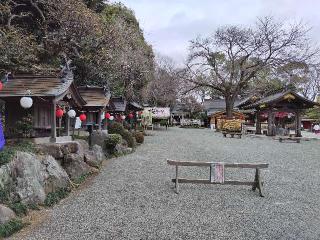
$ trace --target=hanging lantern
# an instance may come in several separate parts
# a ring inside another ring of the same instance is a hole
[[[109,120],[113,121],[114,120],[114,116],[110,116]]]
[[[125,120],[126,116],[122,115],[121,118],[123,120]]]
[[[3,84],[0,80],[0,92],[3,88]]]
[[[143,115],[143,112],[141,110],[139,113],[139,116]]]
[[[60,108],[56,110],[56,116],[57,118],[61,118],[62,117],[64,113],[62,109],[60,109]]]
[[[85,121],[86,121],[87,118],[85,114],[83,112],[79,117],[82,122]]]
[[[67,112],[67,113],[70,119],[71,118],[75,118],[76,117],[76,113],[75,110],[72,109]]]
[[[131,113],[128,115],[129,119],[133,119],[134,115]]]
[[[105,116],[106,119],[110,119],[111,116],[110,113],[106,113]]]
[[[31,97],[22,97],[20,100],[20,104],[24,109],[28,109],[32,107],[33,103],[33,101]]]

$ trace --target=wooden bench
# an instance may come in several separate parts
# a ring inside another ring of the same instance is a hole
[[[259,191],[259,195],[264,198],[263,191],[263,183],[261,179],[261,169],[266,169],[270,165],[266,163],[223,163],[224,169],[228,168],[255,169],[255,176],[253,181],[244,181],[228,180],[224,180],[223,183],[220,183],[213,181],[212,171],[216,163],[214,162],[205,162],[189,161],[185,161],[167,160],[167,163],[170,165],[176,166],[176,178],[171,181],[175,183],[176,194],[179,190],[179,183],[208,184],[236,185],[252,186],[252,189],[254,192],[257,188]],[[179,166],[189,166],[206,167],[210,167],[210,175],[209,179],[191,179],[179,178],[179,174],[178,169]]]
[[[241,132],[231,132],[223,131],[222,133],[224,137],[227,137],[228,133],[231,137],[232,138],[234,138],[235,135],[239,137],[241,140],[242,134]]]
[[[291,136],[283,136],[279,137],[279,142],[282,142],[287,140],[288,141],[293,141],[299,143],[300,143],[301,139],[302,138]]]

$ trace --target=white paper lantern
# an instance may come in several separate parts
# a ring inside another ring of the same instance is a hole
[[[67,113],[70,118],[75,118],[76,117],[76,113],[75,110],[72,109],[67,112],[69,113]]]
[[[22,97],[20,100],[20,104],[24,109],[28,109],[32,107],[33,103],[33,101],[31,97]]]
[[[114,120],[114,116],[110,116],[109,120],[113,121]]]
[[[121,118],[123,120],[125,120],[126,116],[122,115]]]

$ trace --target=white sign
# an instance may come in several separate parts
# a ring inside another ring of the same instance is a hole
[[[150,111],[152,113],[152,117],[155,119],[166,119],[170,118],[170,108],[163,108],[155,107],[153,108],[147,108],[144,110]]]

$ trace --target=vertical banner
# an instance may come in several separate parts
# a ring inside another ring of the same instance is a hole
[[[5,140],[3,131],[2,122],[2,118],[0,114],[0,151],[4,148],[5,142]]]
[[[211,168],[210,181],[213,183],[218,183],[223,184],[224,182],[224,177],[225,179],[224,172],[224,163],[213,163],[212,165],[211,163]]]

